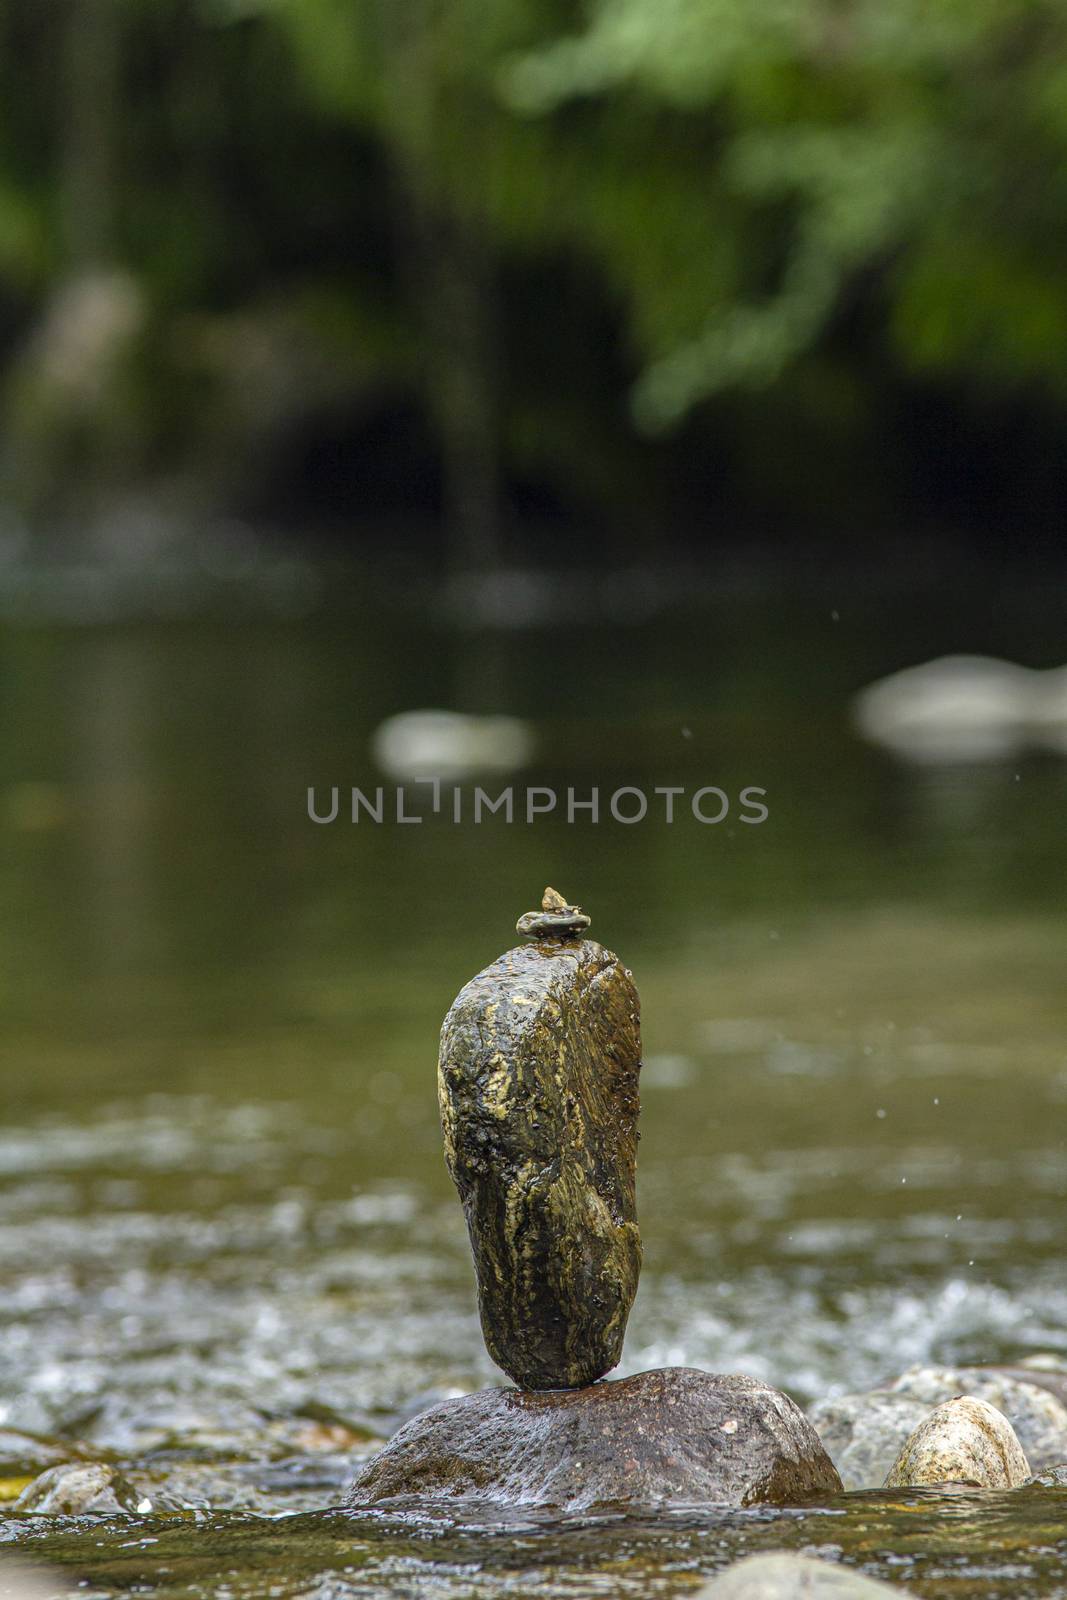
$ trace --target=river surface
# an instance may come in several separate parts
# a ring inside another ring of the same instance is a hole
[[[646,1261],[621,1372],[680,1363],[768,1378],[802,1402],[867,1386],[920,1361],[992,1361],[1067,1350],[1067,982],[1067,762],[1032,755],[989,767],[912,771],[855,740],[847,696],[877,674],[951,648],[994,647],[1041,666],[1058,660],[1055,618],[1031,626],[872,596],[854,607],[785,599],[485,639],[371,605],[268,621],[260,615],[94,627],[7,626],[0,636],[0,1029],[4,1098],[0,1146],[0,1469],[8,1504],[31,1472],[8,1434],[25,1430],[118,1462],[152,1510],[122,1518],[3,1517],[0,1540],[94,1595],[549,1597],[680,1596],[746,1550],[793,1547],[839,1557],[931,1600],[1067,1596],[1067,1492],[868,1494],[791,1512],[475,1516],[415,1505],[385,1516],[337,1509],[351,1466],[404,1418],[435,1399],[501,1380],[481,1347],[463,1222],[443,1166],[435,1100],[436,1032],[456,989],[513,940],[514,921],[551,882],[592,913],[593,933],[631,965],[642,995],[645,1054],[639,1192]],[[531,720],[538,749],[513,783],[589,787],[766,788],[767,822],[644,819],[453,823],[411,796],[415,825],[308,821],[306,788],[378,784],[369,736],[390,712],[440,703],[512,712]]]

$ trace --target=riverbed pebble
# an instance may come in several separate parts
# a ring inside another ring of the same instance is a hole
[[[14,1511],[53,1516],[136,1512],[144,1497],[128,1483],[114,1467],[101,1463],[69,1463],[48,1469],[26,1487],[14,1505]]]
[[[962,1483],[990,1489],[1007,1489],[1021,1486],[1030,1476],[1030,1465],[1008,1418],[984,1401],[960,1395],[935,1408],[908,1439],[885,1481],[886,1488]]]
[[[916,1366],[903,1373],[890,1387],[892,1393],[933,1407],[959,1394],[984,1401],[1007,1417],[1035,1473],[1067,1459],[1067,1403],[1040,1380],[1043,1375],[1037,1369],[1029,1379],[1023,1370],[987,1367]]]

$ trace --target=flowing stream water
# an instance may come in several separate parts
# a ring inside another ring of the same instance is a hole
[[[488,1515],[415,1505],[372,1514],[338,1509],[352,1465],[420,1406],[501,1379],[482,1349],[462,1217],[443,1167],[435,1097],[436,1032],[458,986],[513,941],[513,924],[551,882],[592,913],[592,932],[632,966],[642,997],[645,1058],[638,1192],[646,1261],[621,1372],[680,1363],[765,1377],[803,1403],[872,1385],[919,1361],[1011,1361],[1043,1350],[1067,1356],[1064,1202],[1067,1191],[1067,762],[1031,755],[991,767],[912,771],[859,744],[848,727],[847,695],[876,673],[945,648],[937,619],[871,602],[842,621],[794,603],[484,641],[378,611],[267,623],[256,616],[87,629],[10,626],[0,635],[0,840],[3,1121],[0,1137],[0,1537],[7,1551],[97,1595],[209,1596],[681,1596],[746,1550],[822,1551],[934,1600],[1067,1595],[1067,1491],[859,1493],[798,1511]],[[576,787],[765,787],[770,815],[762,826],[663,819],[455,823],[411,801],[418,825],[308,821],[306,788],[379,784],[367,741],[388,713],[447,700],[528,717],[539,747],[516,782]],[[22,1432],[117,1463],[152,1509],[119,1518],[15,1515],[12,1501],[33,1471]]]

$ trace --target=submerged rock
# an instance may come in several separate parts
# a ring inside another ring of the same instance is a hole
[[[791,1553],[783,1552],[749,1555],[718,1575],[694,1594],[691,1600],[803,1600],[876,1600],[880,1597],[893,1597],[897,1600],[908,1600],[909,1592],[834,1563]]]
[[[520,924],[536,941],[502,955],[461,990],[443,1024],[439,1064],[439,1097],[447,1163],[463,1204],[476,1268],[483,1335],[493,1360],[522,1388],[541,1390],[585,1387],[618,1363],[642,1260],[636,1216],[635,1180],[640,1054],[639,1000],[631,975],[614,954],[580,935],[589,919],[549,889],[540,913],[530,913]]]
[[[808,1416],[840,1474],[846,1491],[881,1487],[910,1435],[929,1414],[932,1405],[906,1394],[883,1389],[822,1400],[809,1408]]]
[[[108,1514],[137,1511],[142,1496],[112,1467],[101,1463],[74,1463],[49,1468],[22,1492],[14,1506],[14,1511],[48,1515]]]
[[[360,1472],[345,1495],[348,1506],[362,1506],[401,1496],[456,1497],[514,1505],[551,1506],[574,1511],[602,1502],[654,1503],[793,1504],[840,1492],[840,1479],[811,1425],[790,1398],[749,1377],[714,1375],[688,1368],[669,1368],[572,1391],[530,1393],[506,1389],[486,1390],[447,1402],[412,1419]]]
[[[1000,1489],[1019,1487],[1030,1477],[1030,1465],[1009,1420],[1000,1412],[982,1400],[960,1395],[935,1408],[909,1438],[886,1479],[885,1488],[964,1483],[983,1488]]]
[[[73,1575],[36,1564],[31,1565],[20,1559],[11,1560],[6,1552],[0,1566],[0,1600],[61,1600],[62,1596],[78,1594],[78,1588]]]
[[[372,737],[372,751],[378,764],[391,777],[400,781],[439,780],[458,783],[476,774],[486,776],[514,771],[528,762],[536,745],[532,731],[526,723],[509,716],[478,716],[453,711],[425,709],[399,713],[383,721]]]
[[[985,1368],[918,1366],[903,1373],[891,1386],[892,1392],[933,1406],[960,1394],[987,1402],[1007,1417],[1035,1473],[1067,1459],[1067,1407],[1062,1398],[1064,1374],[1028,1368]]]
[[[869,741],[885,746],[899,756],[920,763],[972,762],[1005,759],[1026,744],[1032,711],[1034,674],[1021,666],[991,658],[963,655],[944,657],[900,671],[862,690],[854,702],[854,719],[859,730]]]

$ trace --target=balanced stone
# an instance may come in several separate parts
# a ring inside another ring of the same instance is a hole
[[[668,1368],[601,1382],[578,1391],[534,1392],[492,1388],[445,1402],[413,1418],[362,1468],[346,1494],[346,1504],[355,1508],[411,1495],[472,1500],[514,1506],[549,1506],[572,1512],[605,1503],[656,1504],[792,1505],[839,1494],[842,1484],[814,1429],[791,1399],[758,1380],[738,1375],[715,1375],[689,1368]]]
[[[631,975],[614,954],[583,935],[590,919],[552,890],[546,890],[541,911],[525,914],[518,926],[533,942],[508,951],[468,983],[456,998],[442,1027],[438,1082],[446,1161],[463,1203],[476,1269],[482,1330],[491,1357],[522,1389],[579,1389],[617,1365],[642,1263],[636,1215],[635,1180],[640,1054],[639,1000]]]

